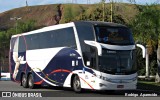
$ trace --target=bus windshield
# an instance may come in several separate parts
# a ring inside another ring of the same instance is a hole
[[[101,43],[109,44],[114,45],[133,45],[134,43],[134,42],[131,31],[127,28],[125,27],[118,27],[102,26],[96,26],[95,29],[95,31],[97,39],[98,42]]]
[[[135,50],[119,51],[121,50],[113,50],[103,49],[103,53],[102,56],[99,56],[99,60],[98,67],[99,65],[98,69],[102,72],[112,74],[131,74],[136,72],[135,54]]]

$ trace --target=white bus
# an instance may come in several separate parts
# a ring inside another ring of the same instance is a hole
[[[71,87],[76,92],[81,92],[82,89],[103,90],[125,90],[136,89],[137,81],[137,73],[135,53],[135,44],[130,29],[123,25],[114,23],[93,21],[78,21],[64,24],[55,25],[47,27],[33,31],[12,36],[10,43],[10,67],[11,79],[16,82],[20,83],[24,88],[33,88],[37,85],[46,85],[46,84],[54,86]]]

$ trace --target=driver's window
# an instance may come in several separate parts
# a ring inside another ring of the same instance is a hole
[[[108,37],[110,33],[105,27],[100,27],[102,28],[96,28],[96,31],[97,35],[96,33],[97,37],[97,41],[100,42],[104,42],[102,41],[107,42],[108,41]]]

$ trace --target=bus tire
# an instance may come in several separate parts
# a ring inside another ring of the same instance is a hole
[[[21,75],[20,86],[22,86],[22,75],[25,73],[21,73]]]
[[[79,75],[75,75],[73,79],[73,89],[76,93],[80,93],[82,91],[81,86],[80,80],[78,76]]]
[[[30,89],[33,89],[35,87],[34,83],[34,79],[32,74],[29,74],[28,79],[28,85]]]
[[[22,78],[21,82],[23,87],[26,88],[28,88],[28,84],[27,80],[28,82],[26,75],[27,74],[22,74]]]

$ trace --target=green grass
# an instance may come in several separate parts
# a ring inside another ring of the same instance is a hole
[[[140,89],[147,90],[151,90],[160,92],[160,83],[151,82],[147,81],[138,81],[137,88]]]
[[[91,8],[91,5],[79,4],[64,4],[62,5],[63,7],[62,15],[60,23],[71,22],[69,21],[74,21],[77,16],[81,16],[79,15],[86,11],[90,6]]]
[[[137,83],[141,83],[151,85],[160,86],[160,83],[156,83],[151,81],[140,81]]]

